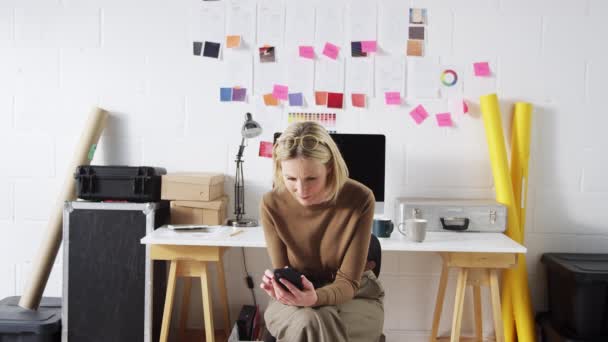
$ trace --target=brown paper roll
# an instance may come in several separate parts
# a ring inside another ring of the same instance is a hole
[[[77,145],[71,164],[67,171],[62,190],[57,199],[46,228],[46,234],[43,240],[37,255],[34,261],[27,288],[21,297],[19,303],[20,307],[32,310],[37,310],[45,287],[47,283],[51,270],[62,240],[62,217],[64,202],[76,199],[75,184],[73,173],[77,166],[82,165],[89,165],[92,159],[100,137],[106,125],[108,116],[108,112],[99,108],[95,108],[89,117],[84,130]]]

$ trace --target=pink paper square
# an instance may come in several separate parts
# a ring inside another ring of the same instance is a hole
[[[488,62],[476,62],[478,63],[474,63],[474,72],[475,76],[482,77],[487,77],[491,76],[491,74],[490,67]]]
[[[272,93],[275,98],[281,100],[287,100],[288,98],[288,86],[275,84],[273,88],[273,93]]]
[[[362,48],[362,52],[376,52],[377,50],[377,42],[375,41],[362,41],[361,44]]]
[[[259,156],[262,157],[268,158],[272,158],[272,154],[273,144],[272,142],[262,141],[260,142],[259,151]]]
[[[353,108],[354,107],[364,108],[365,106],[365,94],[362,94],[354,93],[351,96]]]
[[[335,60],[338,56],[339,51],[339,47],[331,43],[327,42],[325,45],[323,52],[323,54],[329,57],[330,58]]]
[[[453,124],[450,113],[440,113],[435,115],[437,120],[438,126],[443,127],[451,127]]]
[[[413,109],[410,113],[410,115],[418,125],[422,123],[428,116],[428,114],[424,107],[421,105],[419,105]]]
[[[464,114],[468,113],[469,109],[468,104],[467,105],[466,101],[463,100],[462,102],[463,106],[463,113],[466,113]]]
[[[311,46],[299,46],[299,56],[304,58],[313,59],[314,59],[314,48]]]
[[[400,105],[401,103],[400,93],[398,92],[385,92],[385,100],[386,104],[395,105]]]

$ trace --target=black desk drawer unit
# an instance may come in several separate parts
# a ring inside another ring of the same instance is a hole
[[[145,235],[168,221],[169,211],[168,203],[102,203],[77,201],[65,203],[63,218],[63,242],[64,254],[62,320],[62,341],[81,342],[111,341],[116,342],[149,341],[158,341],[159,337],[166,286],[166,266],[164,262],[155,262],[154,268],[147,257],[148,247],[139,242]]]

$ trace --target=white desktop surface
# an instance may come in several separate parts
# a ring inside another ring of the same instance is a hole
[[[413,242],[395,237],[400,232],[393,232],[392,238],[380,238],[382,251],[459,252],[482,253],[526,253],[526,248],[502,233],[452,232],[427,232],[425,241],[421,243]],[[148,234],[140,240],[142,244],[153,245],[213,246],[240,247],[266,247],[262,227],[242,228],[243,232],[233,236],[229,234],[234,232],[234,228],[227,226],[218,226],[218,230],[212,233],[194,232],[178,232],[165,228],[160,228]]]

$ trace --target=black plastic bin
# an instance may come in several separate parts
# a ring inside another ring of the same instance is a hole
[[[550,312],[538,313],[536,317],[537,335],[537,342],[606,342],[606,339],[601,337],[597,338],[583,339],[570,337],[564,334],[556,327],[551,323],[550,318]]]
[[[608,341],[608,254],[580,254],[558,253],[545,253],[540,260],[547,266],[547,278],[549,302],[550,320],[553,326],[559,327],[563,333],[574,338],[585,339],[604,337],[603,341]]]
[[[42,298],[40,305],[37,311],[24,309],[18,306],[19,297],[8,297],[0,301],[0,342],[57,342],[61,341],[61,298],[47,297]]]

